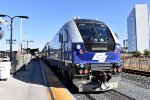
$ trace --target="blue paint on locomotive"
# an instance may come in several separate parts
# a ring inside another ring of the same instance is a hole
[[[108,52],[88,52],[86,51],[83,43],[80,43],[82,50],[83,50],[83,54],[80,54],[79,51],[81,49],[76,49],[75,46],[77,44],[74,44],[73,51],[73,62],[76,63],[84,62],[85,63],[121,63],[121,61],[120,54],[121,50],[116,48],[116,45],[114,50],[114,51]],[[102,62],[101,62],[98,60],[93,60],[95,54],[96,55],[97,54],[105,54],[106,57],[104,61]],[[117,49],[117,53],[115,53],[115,49],[116,51]],[[115,44],[117,45],[119,44]]]

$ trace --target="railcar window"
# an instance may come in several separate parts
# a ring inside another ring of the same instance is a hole
[[[113,42],[113,38],[110,31],[106,25],[100,24],[94,24],[94,25],[96,29],[96,33],[97,31],[100,41],[101,42]]]
[[[81,34],[81,35],[85,42],[98,42],[102,43],[113,42],[113,38],[111,34],[111,33],[106,25],[102,24],[87,23],[77,23],[78,28]]]
[[[59,42],[62,42],[62,34],[60,32],[59,37]]]
[[[87,23],[76,23],[76,24],[83,39],[85,46],[85,47],[87,51],[102,52],[112,51],[114,50],[114,46],[115,42],[110,30],[109,29],[105,24],[99,23],[89,23],[85,22]]]
[[[98,34],[100,42],[107,42],[107,33],[105,29],[101,28],[96,28],[96,30]]]
[[[62,32],[63,36],[63,42],[68,42],[68,31],[67,30],[63,30],[63,34]]]
[[[94,36],[93,33],[93,25],[91,24],[78,24],[78,27],[80,32],[82,36],[89,36],[93,37]]]

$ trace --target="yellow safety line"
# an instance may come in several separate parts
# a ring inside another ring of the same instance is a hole
[[[49,88],[46,88],[46,91],[48,96],[48,100],[52,100],[52,98],[50,94]]]
[[[59,88],[51,87],[51,89],[53,93],[55,100],[72,100],[72,97],[68,95],[68,94],[65,90],[64,88]]]
[[[48,79],[48,82],[50,86],[50,89],[52,93],[55,100],[73,100],[74,99],[69,93],[66,89],[66,88],[63,87],[59,80],[48,67],[44,64],[44,66],[43,66]]]
[[[66,90],[66,88],[63,88],[61,84],[60,85],[60,81],[55,77],[57,76],[53,76],[52,74],[52,76],[48,78],[50,86],[50,88],[52,92],[55,99],[56,100],[72,100],[73,99],[68,93]]]
[[[40,64],[42,71],[43,77],[45,84],[46,86],[47,84],[46,79],[44,71],[42,62],[41,61],[40,59]],[[52,96],[49,94],[51,94],[49,88],[50,87],[46,87],[46,91],[48,98],[48,100],[52,100]]]

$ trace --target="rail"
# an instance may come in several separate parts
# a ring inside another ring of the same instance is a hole
[[[136,100],[136,99],[131,97],[127,95],[122,93],[115,90],[111,90],[110,93],[111,91],[112,96],[111,100],[115,100],[113,99],[117,100]],[[119,99],[117,99],[117,98],[118,98]]]

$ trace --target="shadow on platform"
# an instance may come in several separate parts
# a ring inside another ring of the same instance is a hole
[[[41,67],[39,59],[32,59],[27,65],[22,67],[15,73],[14,72],[13,78],[14,78],[21,81],[28,83],[42,85],[47,86],[44,81],[43,76],[43,74],[41,70]]]

